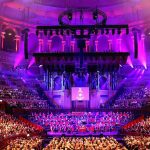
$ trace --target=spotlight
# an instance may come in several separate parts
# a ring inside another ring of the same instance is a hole
[[[98,11],[96,9],[93,13],[93,19],[96,20],[98,19]]]
[[[72,18],[72,12],[68,12],[68,18],[71,22]]]
[[[42,68],[43,66],[44,65],[39,65],[39,68]]]

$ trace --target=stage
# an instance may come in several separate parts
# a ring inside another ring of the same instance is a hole
[[[71,133],[67,132],[62,133],[64,132],[47,132],[47,135],[53,137],[59,137],[63,136],[68,137],[86,137],[91,136],[89,137],[94,136],[114,136],[118,135],[118,131],[115,131],[111,132],[94,132],[96,133],[92,132],[79,132],[81,133],[77,132],[71,132],[73,133],[69,132]]]

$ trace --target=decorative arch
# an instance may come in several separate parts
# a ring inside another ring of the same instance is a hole
[[[12,51],[13,52],[14,51],[15,53],[16,49],[16,43],[15,38],[16,40],[16,34],[15,30],[14,30],[11,28],[6,28],[4,31],[4,37],[3,46],[3,50],[8,51]]]
[[[57,52],[62,50],[62,47],[63,37],[58,35],[55,35],[51,37],[52,44],[51,47],[52,52]]]

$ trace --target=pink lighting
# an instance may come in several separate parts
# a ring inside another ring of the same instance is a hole
[[[35,62],[35,58],[33,56],[32,59],[31,59],[29,64],[28,67],[29,69]]]
[[[130,55],[127,60],[127,64],[130,66],[132,67],[130,68],[134,68],[132,62]]]
[[[139,60],[144,67],[146,69],[147,69],[146,56],[145,45],[144,41],[145,43],[145,36],[143,33],[141,36],[141,40],[139,42]]]

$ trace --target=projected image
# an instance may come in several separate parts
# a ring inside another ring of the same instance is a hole
[[[80,101],[89,100],[89,87],[72,87],[72,100],[75,101]]]

